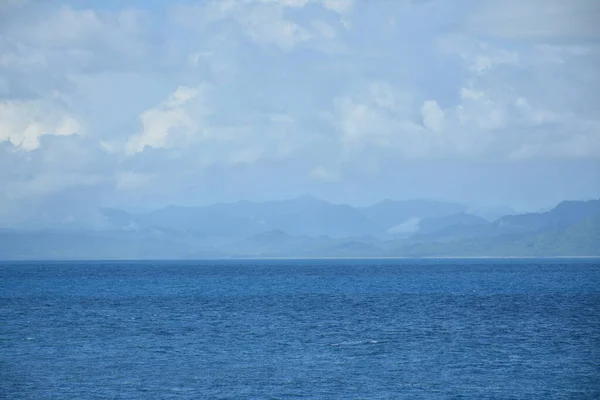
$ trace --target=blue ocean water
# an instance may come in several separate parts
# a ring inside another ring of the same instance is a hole
[[[129,262],[40,262],[0,263],[0,399],[285,399],[289,398],[356,399],[600,399],[600,260],[509,260],[352,260]]]

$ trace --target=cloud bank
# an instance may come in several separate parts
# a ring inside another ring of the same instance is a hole
[[[600,193],[592,171],[600,159],[600,42],[600,33],[594,21],[600,20],[600,7],[596,1],[466,1],[457,6],[448,0],[380,2],[341,0],[227,0],[216,2],[190,1],[159,4],[107,2],[103,8],[68,0],[51,2],[11,1],[0,5],[0,158],[0,181],[6,189],[0,200],[7,214],[36,209],[56,196],[70,205],[72,192],[89,193],[89,202],[157,204],[163,202],[203,202],[241,198],[280,197],[316,190],[329,199],[355,196],[369,182],[378,182],[377,197],[444,194],[441,173],[431,178],[432,191],[416,180],[426,166],[447,162],[463,164],[465,172],[481,162],[498,162],[497,170],[514,168],[515,163],[571,164],[575,175],[561,180],[578,180],[578,197]],[[552,192],[573,190],[573,181]],[[462,177],[479,182],[475,174]],[[398,187],[387,194],[384,187]]]

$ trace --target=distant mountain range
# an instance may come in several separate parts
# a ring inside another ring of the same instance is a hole
[[[0,229],[0,259],[133,259],[271,257],[433,257],[456,256],[600,256],[600,200],[562,202],[548,212],[505,215],[491,221],[489,216],[501,209],[474,212],[461,204],[424,200],[399,201],[385,200],[368,207],[355,207],[343,204],[333,204],[308,195],[292,199],[259,203],[244,201],[193,207],[171,206],[145,213],[134,213],[112,208],[103,208],[94,213],[94,226],[87,226],[72,218],[64,223],[33,229]]]

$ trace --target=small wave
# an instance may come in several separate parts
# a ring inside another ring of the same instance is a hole
[[[353,346],[357,345],[376,344],[381,343],[381,341],[375,340],[360,340],[356,341],[345,341],[331,344],[330,346],[336,347],[341,346]]]

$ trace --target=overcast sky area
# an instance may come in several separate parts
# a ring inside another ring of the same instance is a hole
[[[173,1],[141,0],[66,1],[2,0],[0,4],[0,186],[0,222],[12,221],[30,213],[87,206],[158,207],[170,204],[193,205],[222,201],[283,199],[307,193],[334,202],[362,205],[388,198],[400,199],[425,198],[459,201],[475,205],[508,205],[520,210],[539,210],[565,199],[600,198],[600,27],[600,1],[594,0],[235,0]]]

